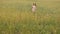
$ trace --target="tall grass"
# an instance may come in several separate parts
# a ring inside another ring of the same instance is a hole
[[[60,10],[59,6],[60,8],[59,4],[60,4],[59,2],[51,2],[53,3],[49,2],[43,2],[39,3],[37,0],[37,9],[35,13],[36,14],[32,13],[31,8],[31,4],[32,2],[27,1],[29,2],[25,1],[24,2],[16,3],[11,3],[13,4],[8,3],[4,4],[6,3],[1,3],[0,6],[0,34],[60,34],[60,11],[59,8]],[[55,5],[55,3],[56,3],[56,4]],[[52,5],[51,6],[51,4],[52,4]],[[57,7],[58,7],[58,8],[57,9]]]

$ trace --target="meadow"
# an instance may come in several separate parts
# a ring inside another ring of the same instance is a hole
[[[60,1],[44,1],[36,0],[35,3],[36,1],[37,7],[35,14],[33,12],[32,14],[31,7],[32,9],[32,4],[34,1],[35,0],[0,0],[0,34],[60,34]]]

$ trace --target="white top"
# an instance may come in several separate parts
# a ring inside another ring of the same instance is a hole
[[[36,8],[36,6],[32,6],[32,8]]]
[[[32,6],[32,11],[34,12],[36,10],[36,6]]]

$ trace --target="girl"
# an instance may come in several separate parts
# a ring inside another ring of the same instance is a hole
[[[36,10],[36,3],[34,2],[32,6],[32,12],[35,12]]]

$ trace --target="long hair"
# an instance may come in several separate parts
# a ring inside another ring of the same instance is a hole
[[[36,6],[36,3],[35,2],[32,4]]]

